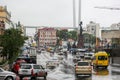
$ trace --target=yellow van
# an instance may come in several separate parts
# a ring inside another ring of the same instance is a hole
[[[107,68],[109,64],[109,58],[107,53],[103,51],[98,51],[100,52],[95,53],[93,59],[93,68],[95,68],[102,67]]]

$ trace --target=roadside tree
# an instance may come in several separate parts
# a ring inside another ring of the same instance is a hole
[[[12,28],[9,29],[6,29],[4,32],[4,34],[0,36],[0,41],[1,39],[0,44],[0,46],[4,47],[3,48],[2,52],[1,52],[4,58],[3,57],[3,61],[5,57],[10,63],[15,57],[16,59],[16,55],[17,57],[19,52],[20,52],[20,48],[23,46],[24,42],[24,40],[25,40],[28,38],[21,35],[22,33],[20,30]]]

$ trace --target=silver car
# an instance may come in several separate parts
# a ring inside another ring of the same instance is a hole
[[[16,80],[17,77],[15,73],[9,71],[3,70],[5,69],[0,68],[0,80]]]

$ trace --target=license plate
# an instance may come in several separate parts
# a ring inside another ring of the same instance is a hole
[[[22,70],[22,72],[29,72],[26,70]]]

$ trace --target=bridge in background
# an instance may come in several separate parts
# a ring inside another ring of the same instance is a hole
[[[24,26],[24,33],[26,36],[27,32],[26,34],[26,29],[35,29],[37,33],[38,28],[39,29],[44,28],[46,27],[53,28],[60,30],[68,29],[69,30],[77,30],[79,28],[75,27],[55,27],[43,26]]]

